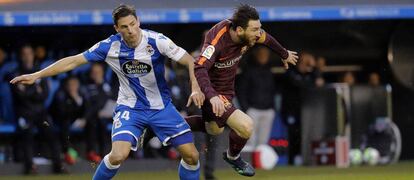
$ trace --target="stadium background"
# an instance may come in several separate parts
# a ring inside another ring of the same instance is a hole
[[[369,0],[359,1],[339,1],[331,2],[321,0],[309,2],[299,0],[281,1],[239,1],[248,3],[257,7],[260,13],[264,29],[274,36],[286,47],[293,50],[310,52],[316,56],[325,57],[329,67],[336,67],[331,71],[326,73],[324,80],[328,83],[338,82],[343,73],[350,71],[354,72],[358,84],[368,84],[368,73],[375,72],[380,74],[382,85],[390,84],[392,88],[392,119],[400,129],[402,140],[401,160],[410,160],[414,158],[414,146],[409,139],[412,135],[414,111],[413,74],[412,45],[403,41],[413,39],[414,21],[414,3],[408,0],[388,1],[373,1]],[[39,1],[21,0],[12,1],[0,0],[0,48],[5,49],[8,55],[7,62],[19,61],[18,50],[24,44],[29,43],[35,46],[41,45],[46,47],[50,59],[54,60],[81,52],[87,49],[97,42],[114,33],[111,16],[111,9],[121,2],[115,1],[81,1],[43,0]],[[232,12],[232,8],[240,2],[231,0],[219,1],[150,1],[138,1],[123,1],[123,3],[135,5],[142,22],[141,27],[164,33],[183,48],[190,52],[198,49],[201,42],[202,33],[217,22],[230,16]],[[1,136],[2,153],[9,152],[4,150],[13,138],[15,118],[7,111],[7,117],[0,122],[2,132]],[[3,161],[0,167],[0,174],[18,174],[20,166],[16,163]],[[272,136],[279,139],[286,135],[282,120],[277,115]],[[284,72],[279,63],[275,63],[276,86],[283,88],[281,81]],[[167,160],[150,160],[145,163],[159,164],[166,161],[170,166],[162,166],[157,169],[174,167],[174,163]],[[391,52],[401,52],[405,53],[397,58],[390,60]],[[2,84],[7,84],[6,79],[2,79]],[[278,60],[273,54],[272,59]],[[90,166],[83,164],[78,167]],[[154,170],[147,166],[148,171]],[[92,173],[92,169],[85,172]],[[227,167],[222,164],[218,167]],[[401,68],[401,64],[407,68]]]

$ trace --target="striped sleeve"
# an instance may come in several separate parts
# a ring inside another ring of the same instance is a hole
[[[199,65],[203,65],[207,60],[214,62],[215,61],[215,57],[217,56],[219,48],[217,46],[218,42],[225,32],[227,32],[227,27],[224,27],[221,29],[216,33],[213,31],[209,31],[206,36],[204,42],[202,50],[199,58],[197,62]]]
[[[186,52],[184,49],[176,45],[171,39],[160,33],[158,35],[157,42],[157,46],[162,54],[175,61],[179,61],[184,55]]]
[[[109,37],[108,39],[101,41],[97,43],[89,49],[82,53],[87,61],[92,62],[97,62],[104,61],[110,48],[111,43]]]
[[[214,28],[209,31],[206,35],[201,53],[198,59],[195,63],[195,75],[198,81],[200,87],[202,91],[205,95],[207,99],[211,99],[213,97],[219,95],[214,89],[211,84],[210,79],[208,75],[209,70],[215,62],[220,50],[220,46],[219,42],[224,33],[229,29],[225,26],[218,30],[218,31]]]
[[[261,32],[261,36],[257,41],[257,43],[263,44],[270,48],[271,49],[276,53],[283,59],[289,58],[288,57],[288,52],[276,39],[262,29]]]

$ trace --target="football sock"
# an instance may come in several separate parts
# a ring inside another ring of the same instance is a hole
[[[109,159],[109,155],[106,155],[100,163],[93,177],[93,180],[109,180],[113,178],[117,172],[120,166],[121,165],[114,165],[110,164]]]
[[[229,148],[227,154],[229,159],[237,159],[241,151],[244,147],[248,140],[243,138],[238,135],[237,134],[234,130],[231,130],[229,134]]]
[[[187,164],[183,159],[181,161],[178,169],[180,180],[199,180],[200,172],[200,164],[198,161],[197,165],[191,165]]]

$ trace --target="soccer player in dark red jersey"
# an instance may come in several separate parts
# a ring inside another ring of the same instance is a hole
[[[208,31],[199,57],[195,64],[195,74],[202,91],[205,95],[206,99],[202,107],[202,116],[192,116],[185,118],[192,130],[205,132],[213,135],[217,135],[221,133],[226,125],[231,128],[229,136],[229,147],[227,151],[223,153],[223,159],[227,162],[240,174],[246,176],[253,176],[255,173],[254,168],[240,157],[240,153],[252,133],[253,127],[253,122],[251,118],[243,112],[235,108],[231,103],[234,96],[234,83],[239,61],[244,53],[251,47],[258,43],[265,45],[278,54],[282,59],[285,68],[288,68],[288,64],[296,65],[298,57],[296,52],[287,50],[282,46],[270,35],[262,29],[258,12],[255,8],[249,5],[243,4],[236,8],[232,18],[221,21]]]

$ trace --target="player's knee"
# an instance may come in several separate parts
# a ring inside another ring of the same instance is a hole
[[[128,154],[124,153],[115,152],[111,152],[109,155],[109,162],[113,165],[118,165],[122,163],[128,156]]]
[[[215,136],[221,134],[224,130],[224,128],[220,128],[216,127],[218,128],[208,128],[206,129],[208,134]]]
[[[192,165],[197,165],[197,164],[199,160],[199,155],[198,151],[194,150],[196,151],[193,151],[189,153],[187,153],[183,155],[183,159],[187,164]]]
[[[212,135],[216,136],[214,135],[218,135],[220,134],[224,131],[224,127],[220,128],[215,122],[210,122],[208,123],[207,123],[205,127],[206,127],[206,130],[208,134]]]
[[[254,127],[254,124],[252,120],[251,119],[247,119],[249,120],[244,121],[241,126],[242,126],[241,131],[240,133],[239,131],[239,135],[243,138],[248,139],[252,135]]]

